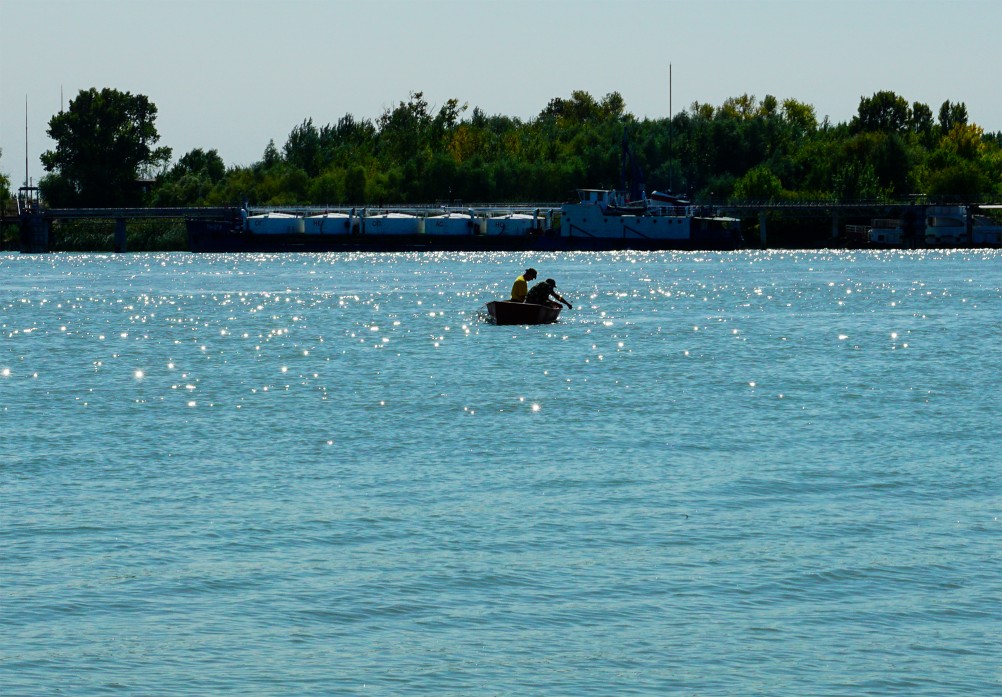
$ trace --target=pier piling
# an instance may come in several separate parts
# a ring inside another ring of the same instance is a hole
[[[127,250],[127,224],[125,218],[120,217],[116,219],[115,223],[114,240],[114,253],[125,253]]]
[[[39,213],[29,213],[21,216],[20,225],[20,252],[30,254],[45,253],[49,252],[49,245],[51,222]]]

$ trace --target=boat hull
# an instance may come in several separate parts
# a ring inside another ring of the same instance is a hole
[[[739,245],[737,237],[728,230],[719,235],[715,229],[708,234],[695,230],[683,237],[658,239],[642,235],[628,235],[607,230],[588,230],[576,226],[564,235],[560,229],[532,230],[524,234],[467,234],[463,235],[405,234],[314,234],[308,233],[257,234],[226,221],[196,219],[187,221],[189,249],[194,252],[212,253],[355,252],[502,252],[535,251],[542,252],[587,251],[592,252],[630,250],[643,251],[736,249]]]
[[[560,307],[508,301],[492,301],[487,304],[488,312],[495,325],[526,325],[549,324],[557,321],[561,311]]]

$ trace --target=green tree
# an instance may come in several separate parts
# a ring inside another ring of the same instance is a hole
[[[424,98],[422,92],[413,92],[407,103],[401,102],[392,110],[386,109],[379,119],[379,146],[382,153],[392,162],[400,164],[417,157],[422,146],[426,144],[425,137],[432,120],[428,110],[428,103]]]
[[[750,119],[754,117],[760,108],[759,104],[754,95],[745,94],[739,97],[726,99],[718,112],[724,116],[734,119]]]
[[[599,106],[603,118],[620,119],[625,117],[625,101],[620,93],[615,91],[606,95],[602,100]]]
[[[853,120],[851,124],[856,132],[868,132],[872,131],[889,132],[903,132],[907,130],[911,119],[911,110],[906,100],[890,91],[879,91],[869,98],[861,97],[857,115]]]
[[[453,199],[459,190],[458,169],[454,159],[446,153],[436,153],[430,160],[424,171],[420,188],[416,194],[425,201],[440,201]]]
[[[814,107],[810,105],[800,102],[794,99],[785,99],[782,104],[782,115],[784,120],[793,131],[795,137],[802,138],[815,132],[818,126]]]
[[[865,160],[873,165],[874,171],[881,185],[889,195],[902,196],[906,195],[913,189],[910,185],[909,173],[912,165],[905,139],[894,132],[893,134],[875,134],[871,150]]]
[[[978,125],[969,125],[965,123],[957,123],[949,131],[944,133],[940,143],[940,148],[956,154],[963,159],[972,160],[979,159],[988,146],[983,137],[983,131]]]
[[[185,175],[192,174],[202,176],[214,183],[218,183],[225,175],[225,164],[215,149],[204,151],[197,147],[181,157],[165,177],[166,180],[176,180]]]
[[[690,112],[693,118],[708,120],[713,118],[717,110],[710,104],[699,103],[698,101],[694,101],[690,108]]]
[[[770,116],[776,114],[779,109],[779,103],[777,98],[772,95],[766,95],[759,106],[759,116]]]
[[[832,182],[832,191],[836,200],[842,202],[867,201],[879,200],[885,198],[887,193],[880,185],[872,164],[865,164],[854,161],[842,166],[835,175]]]
[[[318,175],[322,166],[321,153],[322,149],[320,133],[313,123],[312,119],[308,119],[292,130],[283,148],[284,159],[289,164],[305,171],[309,177],[314,177]]]
[[[343,193],[344,187],[344,175],[343,171],[328,170],[311,181],[308,191],[309,200],[316,204],[341,204],[345,202]]]
[[[272,138],[267,145],[263,154],[263,158],[260,164],[262,168],[269,169],[277,165],[281,162],[281,157]]]
[[[367,202],[368,188],[367,175],[364,169],[360,166],[356,166],[351,168],[346,172],[344,184],[345,190],[345,197],[348,203],[361,205]]]
[[[552,118],[560,122],[581,122],[599,117],[600,113],[599,106],[593,97],[586,91],[577,90],[572,92],[571,99],[566,99],[559,97],[551,99],[539,116],[542,120]]]
[[[176,164],[160,177],[149,201],[150,205],[162,207],[177,207],[203,204],[215,186],[222,181],[226,173],[225,165],[216,150],[205,151],[201,149],[194,149],[182,156]]]
[[[202,203],[212,206],[242,204],[244,200],[254,203],[259,203],[262,199],[260,189],[261,174],[253,167],[239,167],[228,170],[224,177],[206,196]]]
[[[952,103],[947,100],[941,106],[939,111],[938,120],[942,134],[948,134],[955,126],[962,125],[968,124],[968,113],[965,103]]]
[[[930,138],[933,131],[934,123],[932,110],[928,105],[918,102],[914,102],[912,106],[911,113],[910,129],[915,134],[925,143]]]
[[[372,157],[375,148],[377,133],[375,126],[368,120],[357,120],[350,114],[345,114],[336,124],[325,126],[319,130],[320,148],[320,160],[323,167],[337,166],[341,168],[347,168],[358,162]]]
[[[985,139],[981,128],[976,125],[957,122],[940,140],[939,145],[929,158],[929,169],[926,175],[927,192],[933,195],[974,199],[997,192],[1000,187],[1002,155],[997,147],[992,147],[991,139]]]
[[[107,88],[100,90],[93,88],[81,92],[70,102],[68,110],[51,117],[47,133],[56,143],[56,149],[42,153],[41,160],[46,171],[54,174],[57,180],[47,182],[45,177],[40,185],[49,202],[56,205],[109,206],[140,204],[142,198],[140,189],[136,184],[137,177],[164,166],[170,159],[171,149],[154,146],[160,138],[155,126],[157,108],[147,97]]]
[[[185,155],[161,177],[150,198],[150,205],[164,207],[178,207],[202,204],[216,185],[222,181],[226,173],[224,163],[216,150],[204,151],[200,149],[194,149]]]
[[[750,170],[734,184],[733,198],[740,200],[761,201],[775,201],[781,199],[783,195],[783,188],[780,179],[765,166],[760,165]]]
[[[430,145],[433,149],[438,150],[446,148],[451,139],[451,135],[459,124],[459,117],[467,108],[466,104],[460,105],[457,99],[448,99],[431,123]]]
[[[960,200],[976,199],[982,194],[988,191],[990,185],[984,172],[975,163],[957,158],[949,158],[948,163],[937,167],[930,175],[927,184],[927,193],[935,197],[947,197]]]
[[[11,188],[11,181],[8,175],[0,171],[0,206],[5,205],[8,200],[12,197]],[[0,161],[2,161],[2,149],[0,149]]]

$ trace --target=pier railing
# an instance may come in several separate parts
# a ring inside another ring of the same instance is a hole
[[[19,198],[20,246],[22,253],[44,253],[50,250],[52,223],[58,220],[110,220],[115,222],[114,239],[114,252],[126,252],[127,226],[129,220],[144,220],[233,219],[239,215],[239,209],[232,207],[140,208],[44,208],[26,199],[23,206]]]

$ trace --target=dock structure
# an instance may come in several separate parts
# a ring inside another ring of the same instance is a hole
[[[922,236],[921,227],[926,205],[912,202],[867,202],[802,201],[798,202],[740,202],[715,204],[715,209],[722,213],[748,220],[755,220],[758,224],[758,243],[761,248],[769,247],[768,223],[782,217],[805,222],[810,221],[816,224],[825,220],[830,220],[830,235],[829,242],[835,244],[846,239],[846,232],[856,232],[865,226],[858,224],[842,224],[848,221],[870,221],[877,218],[895,217],[915,222],[912,240],[919,247]]]
[[[816,231],[830,228],[830,236],[825,240],[826,233],[814,234],[812,247],[872,246],[869,236],[870,227],[881,221],[892,220],[899,224],[897,246],[915,249],[928,246],[925,229],[927,212],[937,208],[930,202],[913,200],[901,202],[853,202],[843,203],[831,201],[802,202],[717,202],[700,208],[713,214],[732,216],[751,224],[751,229],[746,229],[745,246],[765,248],[784,244],[770,229],[776,225],[793,221],[798,225],[809,225]],[[17,216],[5,215],[3,223],[17,222],[20,230],[20,251],[24,253],[46,253],[52,248],[52,223],[58,220],[97,220],[114,221],[114,252],[126,253],[128,222],[136,220],[204,220],[234,223],[246,215],[245,207],[106,208],[45,208],[40,205],[37,187],[23,187],[19,192]],[[468,215],[487,218],[501,211],[532,211],[546,226],[554,226],[560,214],[559,204],[475,204],[461,207]],[[381,206],[367,210],[369,214],[378,211],[384,214],[396,212],[424,216],[447,210],[443,203],[424,206]],[[365,216],[367,209],[360,207],[292,206],[273,209],[303,216],[318,213],[349,211]],[[967,210],[969,233],[973,213],[979,209],[1000,209],[999,202],[982,202],[955,203]]]
[[[231,218],[239,214],[238,209],[225,207],[202,207],[198,208],[117,208],[49,209],[40,214],[47,234],[51,229],[52,222],[56,220],[115,220],[114,241],[114,252],[124,254],[127,250],[127,225],[129,220],[173,219],[185,220],[192,219],[214,219]]]
[[[22,253],[46,253],[50,251],[52,242],[52,223],[58,220],[103,220],[114,221],[114,252],[127,253],[127,236],[128,222],[134,220],[151,220],[232,219],[239,216],[239,209],[235,207],[136,208],[45,208],[41,206],[37,187],[21,187],[17,200],[17,216],[4,216],[4,222],[16,220],[20,226],[19,248]]]

